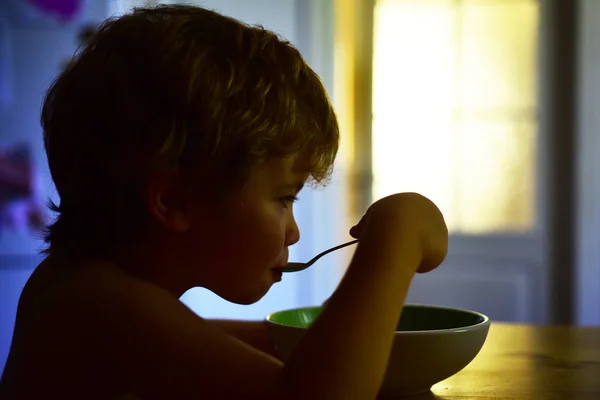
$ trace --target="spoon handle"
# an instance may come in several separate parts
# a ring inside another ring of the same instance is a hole
[[[309,267],[315,263],[318,260],[325,255],[329,253],[339,249],[356,243],[360,240],[357,239],[334,247],[320,253],[313,258],[302,266],[302,268],[283,268],[283,272],[299,272],[297,271],[303,270]]]
[[[346,243],[336,246],[325,251],[324,251],[316,256],[308,262],[306,263],[308,267],[309,266],[313,265],[316,261],[325,255],[329,253],[344,247],[357,243],[360,240],[356,239]]]

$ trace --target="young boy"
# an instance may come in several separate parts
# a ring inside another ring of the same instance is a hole
[[[177,299],[191,287],[204,287],[230,301],[246,305],[258,301],[280,277],[290,247],[300,239],[291,209],[305,182],[326,182],[338,148],[338,127],[334,113],[319,79],[291,45],[263,28],[249,26],[207,10],[183,5],[143,9],[106,23],[49,90],[41,115],[50,170],[60,198],[57,220],[47,230],[47,258],[35,271],[21,295],[11,351],[0,385],[0,399],[116,399],[124,396],[142,399],[374,399],[383,378],[396,324],[413,274],[438,267],[446,254],[447,230],[438,208],[417,194],[396,194],[374,203],[351,234],[361,240],[345,276],[323,312],[288,360],[279,360],[269,342],[262,322],[207,321],[194,314]]]

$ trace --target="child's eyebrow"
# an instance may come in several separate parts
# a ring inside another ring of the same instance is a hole
[[[299,182],[288,184],[281,185],[280,188],[282,190],[293,190],[297,193],[301,191],[302,190],[304,186],[304,182],[299,181]]]

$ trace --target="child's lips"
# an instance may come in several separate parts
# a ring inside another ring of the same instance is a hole
[[[271,273],[274,281],[277,282],[281,281],[282,279],[283,271],[283,267],[276,267],[271,269]]]

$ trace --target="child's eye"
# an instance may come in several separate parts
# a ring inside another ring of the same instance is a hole
[[[292,196],[286,196],[279,199],[279,200],[283,206],[287,208],[288,207],[299,200],[297,196]]]

